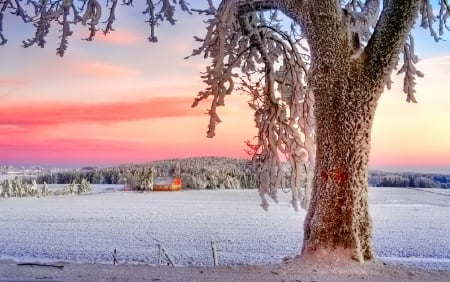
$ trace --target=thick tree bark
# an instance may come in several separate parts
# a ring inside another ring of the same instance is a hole
[[[361,59],[351,57],[354,51],[349,35],[349,30],[338,4],[332,1],[308,1],[301,11],[303,28],[311,48],[312,61],[310,79],[309,83],[314,94],[316,125],[316,163],[311,200],[305,222],[302,256],[324,257],[328,260],[335,260],[340,257],[346,260],[354,259],[358,261],[370,260],[373,256],[371,246],[371,223],[368,211],[367,190],[367,176],[370,145],[370,133],[377,101],[383,87],[372,87],[381,84],[381,79],[375,81],[369,77],[363,77]]]
[[[373,258],[371,246],[371,222],[368,211],[367,186],[367,177],[370,146],[370,134],[379,93],[368,88],[373,83],[366,83],[351,78],[335,77],[335,82],[340,81],[340,87],[330,87],[326,89],[316,89],[315,93],[316,113],[317,120],[316,127],[316,138],[317,154],[312,197],[305,223],[303,250],[302,255],[318,255],[325,254],[332,259],[339,255],[359,261],[369,260]]]
[[[373,0],[365,0],[365,6],[359,17],[347,18],[348,14],[343,12],[340,1],[330,0],[305,0],[301,1],[283,0],[256,0],[253,5],[245,6],[248,11],[254,8],[260,9],[275,8],[279,9],[299,24],[310,48],[311,64],[308,76],[308,87],[314,93],[315,106],[314,115],[316,119],[316,154],[312,196],[304,226],[304,239],[302,257],[321,257],[330,261],[341,258],[345,260],[353,259],[361,262],[373,259],[371,236],[372,226],[368,210],[367,181],[371,129],[378,100],[394,68],[403,45],[418,11],[420,0],[385,0],[373,34],[366,46],[354,45],[355,25],[372,23],[377,17],[379,1]],[[360,23],[355,23],[355,19],[359,19]]]
[[[417,12],[418,0],[385,1],[383,11],[375,33],[362,55],[354,57],[349,29],[337,1],[323,1],[307,1],[297,10],[303,31],[307,38],[311,49],[312,60],[309,84],[314,94],[316,125],[316,163],[311,200],[305,222],[302,257],[321,257],[329,261],[338,259],[362,261],[372,260],[373,256],[371,245],[371,233],[372,227],[368,209],[367,192],[368,188],[367,179],[370,148],[371,129],[378,100],[397,60],[398,54]],[[390,43],[385,47],[383,39]],[[400,22],[399,28],[392,27]],[[402,7],[409,11],[402,13]]]

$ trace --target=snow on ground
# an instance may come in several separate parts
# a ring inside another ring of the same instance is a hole
[[[450,195],[449,190],[439,189],[381,188],[371,188],[370,193],[370,207],[374,228],[374,246],[377,256],[388,261],[401,263],[407,265],[450,270]]]
[[[289,194],[279,193],[280,203],[271,205],[267,213],[259,207],[260,200],[255,190],[188,191],[174,192],[119,192],[120,186],[95,186],[91,195],[56,196],[45,198],[20,198],[0,199],[0,259],[12,259],[20,261],[54,261],[112,263],[112,251],[117,248],[118,258],[121,263],[141,264],[157,264],[158,244],[162,244],[178,265],[212,265],[211,240],[217,243],[219,264],[237,265],[242,264],[267,264],[280,262],[283,258],[298,255],[301,246],[304,211],[296,212],[289,206]],[[374,227],[373,243],[377,256],[387,261],[430,268],[450,269],[450,194],[440,193],[446,190],[432,189],[370,188],[370,206]]]

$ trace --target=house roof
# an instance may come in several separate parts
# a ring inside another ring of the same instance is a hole
[[[170,176],[158,176],[153,178],[153,185],[168,185],[172,184],[172,183],[176,177]]]

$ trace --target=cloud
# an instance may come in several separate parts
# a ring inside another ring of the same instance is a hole
[[[139,156],[144,155],[148,158],[150,154],[147,154],[145,144],[137,142],[128,142],[121,140],[98,140],[95,138],[72,139],[68,138],[50,139],[33,139],[23,138],[15,140],[9,139],[0,139],[0,152],[2,156],[0,163],[5,164],[45,165],[46,163],[50,163],[54,165],[72,166],[75,164],[86,164],[119,163],[129,159],[139,159]]]
[[[419,61],[418,65],[450,65],[450,55],[441,55],[443,56],[439,56],[427,58]]]
[[[143,35],[138,35],[128,30],[129,31],[121,30],[116,30],[112,32],[111,32],[106,35],[102,34],[99,33],[95,38],[95,40],[102,42],[114,44],[125,45],[134,44],[140,42],[144,42],[145,38],[146,37],[142,34]]]
[[[94,138],[50,138],[40,139],[36,138],[37,139],[5,140],[0,139],[1,150],[5,152],[13,150],[29,151],[29,152],[33,151],[37,153],[45,151],[50,152],[66,152],[71,155],[77,155],[79,151],[90,152],[95,152],[99,153],[104,152],[127,152],[142,151],[145,144],[137,142],[128,141],[120,139],[116,140],[112,139],[107,140]]]
[[[8,139],[0,137],[0,151],[1,157],[0,164],[29,165],[70,166],[97,165],[116,165],[122,163],[133,163],[146,162],[152,160],[198,156],[223,155],[235,157],[247,157],[243,150],[243,143],[233,146],[228,143],[226,145],[215,142],[202,136],[199,142],[181,143],[175,147],[162,141],[157,144],[152,144],[147,141],[130,141],[119,139],[108,139],[108,140],[93,138],[60,138],[30,139],[24,138],[16,140]]]
[[[97,61],[87,61],[83,62],[78,62],[74,63],[74,67],[76,71],[80,72],[87,75],[92,76],[103,78],[109,78],[107,79],[118,77],[122,78],[131,76],[135,76],[138,74],[138,70],[136,69],[108,63]]]
[[[0,78],[0,86],[22,86],[26,84],[27,83],[23,80],[19,79],[8,79]]]
[[[25,127],[30,126],[38,126],[53,125],[69,123],[83,123],[88,122],[103,123],[140,120],[147,119],[188,116],[199,115],[199,111],[191,109],[190,106],[193,100],[191,97],[157,97],[136,101],[131,101],[99,103],[74,103],[52,102],[36,102],[2,105],[0,107],[0,125],[19,126]]]

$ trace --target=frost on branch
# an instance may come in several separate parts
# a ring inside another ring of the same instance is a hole
[[[450,4],[448,0],[440,0],[438,3],[439,7],[439,11],[437,15],[436,15],[430,0],[425,0],[421,2],[420,13],[421,17],[421,21],[420,25],[421,27],[429,30],[432,37],[437,41],[441,40],[440,36],[444,35],[444,29],[450,30],[448,24],[447,26],[447,21],[450,16]],[[437,20],[438,24],[438,34],[434,28],[434,24]]]
[[[409,40],[405,44],[403,48],[403,64],[397,74],[405,73],[404,77],[404,81],[403,92],[407,94],[407,102],[417,103],[414,93],[415,93],[415,88],[414,90],[416,76],[420,77],[424,76],[422,72],[418,71],[414,65],[418,62],[418,58],[415,54],[414,49],[414,41],[413,37],[409,34]]]
[[[367,0],[364,4],[359,0],[352,0],[347,3],[343,8],[344,14],[349,27],[349,41],[353,43],[353,56],[356,57],[361,53],[362,47],[366,45],[372,34],[374,28],[377,22],[379,14],[379,0]]]
[[[447,21],[450,16],[450,2],[447,0],[442,0],[438,2],[439,7],[439,11],[436,15],[436,10],[434,10],[430,0],[421,1],[419,13],[421,17],[420,22],[420,27],[424,28],[429,30],[431,35],[435,41],[440,41],[445,29],[450,30]],[[406,101],[409,102],[417,103],[414,93],[415,93],[416,77],[424,77],[423,73],[417,70],[415,66],[419,60],[418,56],[415,53],[413,36],[410,34],[403,47],[403,63],[397,74],[404,74],[403,91],[406,95]],[[435,22],[438,22],[438,34],[435,30],[434,26]],[[388,88],[390,88],[390,82],[388,82]]]
[[[354,51],[353,58],[357,58],[362,53],[362,49],[366,46],[372,35],[375,26],[379,19],[379,0],[369,0],[365,1],[357,0],[342,1],[344,14],[348,23],[351,41],[354,45]],[[439,9],[434,9],[430,0],[421,1],[419,13],[420,19],[420,27],[424,28],[429,30],[432,37],[437,41],[441,40],[440,36],[442,36],[445,29],[450,30],[447,21],[450,16],[450,6],[448,0],[438,1]],[[402,65],[396,74],[404,74],[403,91],[407,96],[406,100],[409,102],[417,102],[414,93],[415,93],[416,77],[423,77],[423,73],[417,70],[415,66],[419,60],[414,51],[414,37],[410,34],[402,49]],[[389,73],[385,78],[385,84],[389,90],[391,86],[391,79]],[[438,25],[438,33],[434,28],[436,21]]]
[[[217,114],[217,107],[225,105],[225,97],[235,90],[248,94],[251,98],[249,105],[255,112],[255,122],[258,132],[254,142],[246,141],[249,148],[248,153],[251,154],[264,210],[268,208],[267,196],[277,201],[277,190],[280,186],[283,174],[280,155],[284,155],[291,165],[292,171],[291,175],[292,205],[298,210],[299,202],[304,209],[307,204],[308,193],[305,186],[307,182],[303,166],[308,162],[314,162],[314,138],[313,99],[312,94],[305,85],[306,75],[309,65],[309,58],[306,54],[307,48],[302,45],[302,39],[298,34],[298,27],[293,26],[290,32],[284,31],[276,11],[256,11],[248,10],[248,0],[244,13],[240,8],[241,1],[223,1],[215,16],[208,21],[207,34],[203,39],[195,38],[203,44],[191,55],[203,54],[205,58],[211,58],[212,62],[202,77],[208,88],[199,93],[193,104],[195,107],[201,100],[212,98],[207,136],[212,138],[215,134],[215,128],[220,119]]]
[[[88,27],[89,35],[84,39],[91,42],[95,37],[101,23],[105,24],[103,31],[104,35],[114,30],[113,25],[116,19],[115,14],[120,0],[16,0],[0,0],[0,45],[6,44],[7,40],[3,33],[4,28],[3,23],[4,15],[8,12],[21,18],[24,23],[32,23],[35,28],[35,32],[34,36],[23,41],[23,47],[29,47],[35,45],[44,48],[46,43],[46,39],[52,26],[59,26],[60,38],[59,46],[57,48],[57,54],[63,57],[68,47],[68,38],[73,35],[72,26],[80,23]],[[146,7],[142,14],[148,14],[148,21],[150,28],[149,42],[157,42],[155,27],[165,20],[174,25],[175,23],[174,13],[176,4],[180,7],[182,11],[191,13],[187,2],[183,0],[176,1],[164,0],[153,1],[151,0],[145,0]],[[133,0],[122,0],[122,5],[133,6]],[[102,23],[102,18],[103,14],[107,14],[107,18]],[[109,13],[104,13],[105,9],[109,9]]]

